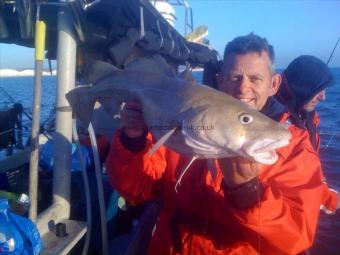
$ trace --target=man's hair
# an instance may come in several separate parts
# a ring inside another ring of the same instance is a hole
[[[274,65],[275,59],[275,55],[274,51],[273,46],[268,43],[266,39],[259,36],[253,33],[243,36],[241,36],[237,37],[228,43],[225,48],[223,60],[225,60],[226,57],[231,54],[236,54],[241,55],[249,53],[258,52],[256,53],[260,54],[264,51],[267,52],[272,64],[271,66],[273,73],[275,70]]]

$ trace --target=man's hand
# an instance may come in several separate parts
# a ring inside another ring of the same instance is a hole
[[[228,188],[234,188],[240,185],[249,181],[257,176],[260,170],[260,164],[241,157],[235,157],[233,158],[227,158],[219,159],[218,161],[222,171],[224,178],[225,183]]]
[[[130,138],[136,138],[142,136],[143,134],[146,130],[146,124],[143,116],[141,104],[136,100],[134,100],[126,102],[123,108],[120,113],[120,117],[123,129],[123,132]]]

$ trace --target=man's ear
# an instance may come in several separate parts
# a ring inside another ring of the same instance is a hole
[[[272,80],[271,89],[270,96],[272,96],[276,94],[280,86],[282,79],[281,75],[277,73],[273,75]]]

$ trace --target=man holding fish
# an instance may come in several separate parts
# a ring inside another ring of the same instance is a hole
[[[319,215],[320,195],[324,189],[319,158],[309,141],[308,132],[290,124],[286,108],[272,98],[280,86],[281,78],[274,70],[274,50],[265,39],[253,34],[236,38],[226,45],[223,68],[219,78],[219,91],[204,86],[133,70],[122,71],[100,81],[93,88],[80,88],[69,94],[68,98],[76,114],[84,121],[91,119],[88,115],[96,99],[104,102],[110,94],[120,95],[126,103],[120,114],[122,127],[114,136],[106,165],[111,183],[128,202],[133,205],[153,199],[161,199],[162,209],[148,250],[150,254],[299,254],[312,245]],[[169,126],[169,130],[147,129],[155,126]],[[188,128],[188,127],[209,126],[209,130]]]

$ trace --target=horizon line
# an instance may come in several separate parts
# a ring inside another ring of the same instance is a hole
[[[0,67],[0,70],[14,70],[19,71],[30,70],[34,70],[34,66],[33,68],[6,68],[6,67],[4,68]],[[340,68],[340,66],[329,66],[329,68]],[[50,71],[50,69],[48,68],[44,68],[43,71]],[[278,67],[275,69],[284,69],[287,67]],[[57,68],[53,68],[52,71],[57,70]]]

